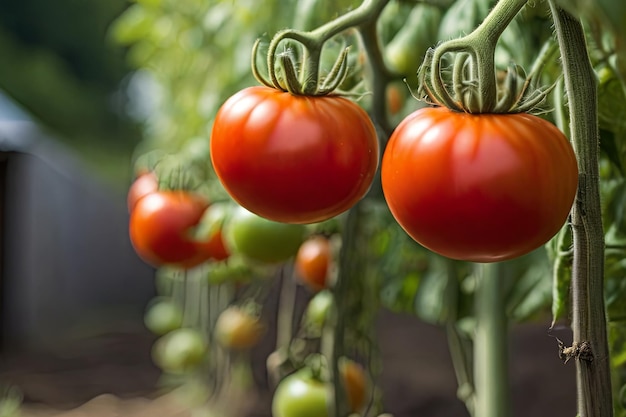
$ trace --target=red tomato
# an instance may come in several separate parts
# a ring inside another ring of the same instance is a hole
[[[341,358],[339,364],[339,368],[345,388],[349,405],[352,412],[356,413],[362,410],[366,404],[368,389],[368,380],[364,368],[358,363],[352,360],[345,358]]]
[[[574,200],[577,187],[578,171],[574,152],[566,137],[551,123],[530,114],[470,114],[454,112],[444,108],[423,108],[413,113],[403,120],[391,136],[382,161],[382,187],[389,207],[396,220],[413,239],[430,250],[450,258],[478,262],[491,262],[511,259],[525,254],[544,244],[563,226]]]
[[[313,97],[292,95],[272,88],[258,86],[244,89],[227,100],[217,113],[213,127],[211,141],[211,159],[218,177],[231,196],[241,205],[257,215],[278,222],[303,224],[318,222],[331,218],[349,209],[368,191],[377,169],[379,153],[375,129],[365,111],[352,101],[338,96]]]
[[[131,213],[129,230],[132,243],[139,256],[145,261],[155,266],[160,266],[166,264],[189,268],[197,265],[209,259],[212,254],[202,250],[201,245],[193,239],[190,229],[198,224],[208,206],[208,202],[200,196],[186,191],[159,191],[147,195],[138,201]]]
[[[316,292],[321,290],[327,287],[327,278],[332,255],[329,240],[321,236],[314,236],[305,241],[300,247],[295,259],[295,265],[296,277],[307,287]]]
[[[130,186],[127,196],[127,206],[130,213],[138,201],[145,196],[158,190],[158,180],[154,172],[146,172],[139,175]]]
[[[200,251],[205,253],[212,259],[218,261],[224,260],[230,257],[230,253],[227,248],[223,237],[223,233],[220,228],[211,235],[207,241],[201,241],[197,243]]]

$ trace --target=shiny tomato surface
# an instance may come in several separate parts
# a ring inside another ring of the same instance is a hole
[[[202,197],[186,191],[157,191],[149,194],[137,201],[131,213],[129,229],[131,241],[136,252],[144,261],[155,266],[172,265],[188,268],[195,266],[211,258],[211,253],[203,249],[202,243],[194,240],[191,229],[198,224],[209,203]]]
[[[450,258],[478,262],[491,262],[511,259],[525,254],[543,245],[563,226],[573,203],[577,187],[578,172],[575,154],[568,140],[559,129],[544,119],[528,114],[483,114],[477,115],[455,112],[442,108],[423,108],[413,113],[403,120],[391,136],[382,161],[382,184],[385,197],[392,214],[405,231],[420,244],[433,251]]]
[[[369,189],[378,166],[379,150],[375,129],[366,112],[354,102],[338,96],[311,97],[294,95],[267,87],[259,86],[241,90],[225,102],[216,115],[211,136],[211,159],[218,177],[231,196],[241,205],[257,215],[279,222],[304,224],[323,221],[344,212],[360,200]]]

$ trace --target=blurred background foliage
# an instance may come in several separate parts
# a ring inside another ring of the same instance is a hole
[[[127,185],[131,153],[142,138],[137,123],[129,117],[127,111],[128,99],[124,86],[131,71],[124,47],[112,41],[108,34],[110,25],[129,6],[125,0],[92,0],[88,1],[62,0],[51,2],[42,0],[0,1],[0,54],[2,61],[0,68],[0,91],[8,96],[53,136],[65,142],[106,179],[112,182]]]

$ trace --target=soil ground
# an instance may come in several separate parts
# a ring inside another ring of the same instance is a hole
[[[191,417],[191,413],[175,395],[162,393],[159,388],[159,370],[150,362],[150,347],[155,337],[141,330],[103,335],[75,342],[70,346],[53,352],[5,353],[0,359],[0,383],[17,387],[23,393],[22,417]],[[398,417],[468,417],[464,404],[456,398],[456,383],[443,330],[420,322],[411,317],[383,312],[378,325],[384,370],[380,380],[387,411]],[[510,370],[514,417],[570,417],[575,415],[574,364],[563,365],[558,359],[555,339],[548,336],[546,323],[517,326],[511,332]],[[264,381],[264,358],[271,349],[270,345],[260,347],[254,355],[255,373],[259,388],[258,403],[249,417],[269,417],[270,392]]]

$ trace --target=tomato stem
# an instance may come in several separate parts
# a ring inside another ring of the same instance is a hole
[[[578,412],[580,417],[608,417],[613,416],[611,390],[610,367],[604,299],[604,235],[600,201],[598,155],[599,132],[597,106],[597,84],[587,51],[584,31],[580,21],[558,6],[551,0],[550,4],[556,33],[560,48],[570,115],[570,133],[579,166],[579,179],[578,192],[571,213],[571,221],[573,241],[572,292],[572,317],[573,345],[576,356]]]
[[[504,281],[504,263],[478,264],[477,289],[475,301],[476,329],[474,340],[474,349],[475,417],[510,417],[510,401],[508,369],[508,325],[505,302],[503,295],[503,285]]]
[[[269,74],[269,81],[262,76],[256,64],[256,54],[258,50],[258,40],[253,48],[252,61],[252,71],[255,77],[263,84],[296,94],[309,95],[324,95],[332,93],[340,84],[347,71],[347,53],[342,53],[338,58],[333,68],[344,69],[333,74],[329,74],[333,79],[327,79],[323,85],[320,74],[320,63],[323,46],[327,41],[345,30],[376,22],[376,18],[380,13],[389,0],[364,0],[359,7],[311,31],[288,29],[278,32],[270,42],[267,54],[267,67]],[[291,74],[285,74],[286,80],[281,80],[277,74],[276,62],[281,55],[278,51],[279,46],[290,40],[297,42],[302,46],[301,63],[301,71],[299,75]]]
[[[498,105],[498,87],[494,59],[497,42],[501,34],[529,0],[500,0],[483,21],[473,32],[465,36],[443,42],[428,53],[420,71],[422,83],[421,89],[426,91],[429,100],[457,111],[463,111],[471,113],[504,113],[512,110],[505,101],[502,107]],[[442,63],[446,54],[459,53],[464,55],[463,59],[456,60],[452,71],[455,79],[453,83],[453,96],[450,92],[442,75]],[[466,75],[466,68],[470,70]],[[520,100],[526,97],[522,95]]]

